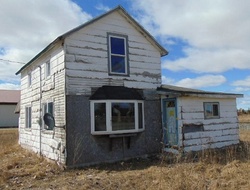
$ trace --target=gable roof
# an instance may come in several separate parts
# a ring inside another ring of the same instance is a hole
[[[57,43],[58,42],[65,39],[66,37],[75,32],[93,23],[110,14],[117,11],[118,12],[127,19],[129,23],[133,25],[136,29],[140,31],[140,32],[146,39],[150,41],[150,43],[156,47],[159,51],[162,57],[168,54],[168,51],[158,43],[154,37],[136,21],[133,17],[129,15],[125,9],[121,6],[117,6],[117,7],[93,19],[73,29],[58,37],[46,47],[32,59],[19,70],[16,73],[17,76],[23,70],[40,57],[46,52],[50,49],[54,47]]]
[[[0,104],[17,104],[20,100],[20,90],[0,90]]]
[[[243,94],[226,93],[220,92],[216,92],[206,91],[195,89],[181,87],[169,85],[162,85],[162,86],[157,88],[158,93],[161,94],[167,95],[184,96],[196,96],[194,97],[200,96],[205,97],[222,98],[239,98],[243,97]]]

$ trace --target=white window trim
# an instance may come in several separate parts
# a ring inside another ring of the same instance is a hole
[[[43,102],[42,105],[42,129],[48,131],[52,131],[45,128],[45,124],[43,118],[44,114],[46,113],[44,109],[44,105],[46,104],[47,105],[47,109],[48,109],[48,105],[49,103],[53,103],[53,113],[52,114],[54,117],[55,109],[54,99],[50,100],[48,100]]]
[[[109,70],[109,74],[114,75],[125,75],[125,76],[129,75],[128,68],[129,67],[128,60],[128,52],[127,48],[128,44],[127,43],[127,36],[111,34],[108,34],[108,52],[109,60],[108,58]],[[112,55],[122,57],[126,58],[125,59],[125,73],[113,72],[112,71],[111,57]],[[115,38],[119,38],[124,40],[125,51],[125,55],[116,54],[112,54],[111,51],[111,37]]]
[[[134,133],[141,132],[145,130],[144,119],[144,101],[140,100],[92,100],[90,101],[91,113],[91,134],[94,135],[102,135],[117,134],[130,133]],[[124,130],[112,131],[112,127],[111,120],[112,116],[111,105],[113,103],[134,103],[135,109],[135,129],[129,130]],[[96,103],[106,103],[106,131],[95,131],[95,125],[94,104]],[[139,125],[138,104],[138,103],[142,103],[142,127],[140,130]]]
[[[49,78],[51,75],[51,61],[49,60],[45,62],[45,79]],[[49,65],[49,73],[48,70],[48,63]]]
[[[29,87],[31,87],[32,83],[32,73],[30,71],[27,76],[28,77],[27,80],[28,80],[27,85]]]
[[[220,106],[219,102],[204,102],[204,115],[205,119],[219,119],[220,117]],[[218,116],[213,116],[215,115],[209,116],[207,116],[206,113],[206,104],[211,104],[211,106],[216,105],[218,106]]]
[[[25,128],[27,129],[31,129],[32,127],[32,107],[30,106],[25,106]],[[27,108],[29,110],[30,111],[26,112]],[[30,122],[30,128],[29,125],[29,120]]]

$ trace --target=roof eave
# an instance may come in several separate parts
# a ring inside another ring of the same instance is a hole
[[[74,32],[79,30],[84,27],[104,17],[109,14],[114,13],[112,12],[118,11],[124,15],[127,18],[132,21],[132,23],[136,26],[149,38],[148,40],[155,44],[155,45],[158,49],[162,57],[168,54],[168,51],[160,45],[152,35],[146,30],[132,17],[131,17],[123,7],[119,5],[113,9],[87,22],[65,33],[57,38],[46,47],[39,53],[26,64],[19,70],[14,74],[18,75],[19,74],[32,63],[45,53],[45,52],[54,47],[57,42],[63,40],[68,36]]]
[[[243,98],[244,96],[243,94],[225,93],[216,92],[200,91],[195,92],[191,91],[186,91],[170,90],[162,88],[157,88],[157,90],[158,94],[165,95],[183,96],[202,97],[219,98]]]
[[[40,55],[42,55],[50,49],[54,47],[57,42],[62,41],[60,40],[64,39],[64,35],[62,35],[57,38],[47,46],[40,52],[27,63],[22,67],[14,74],[18,75],[19,74],[32,63],[36,60],[42,56]]]

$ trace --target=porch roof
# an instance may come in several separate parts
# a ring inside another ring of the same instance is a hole
[[[169,85],[161,85],[161,87],[158,87],[157,90],[158,94],[166,95],[170,95],[178,97],[179,96],[186,96],[203,97],[220,98],[239,98],[243,97],[243,94],[228,93],[220,92],[216,92],[206,91],[195,89],[181,87]]]
[[[143,98],[139,92],[135,89],[133,88],[129,88],[122,86],[103,86],[99,88],[91,95],[90,100],[143,100]]]

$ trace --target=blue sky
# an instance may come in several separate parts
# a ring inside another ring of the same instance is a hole
[[[169,51],[169,55],[162,58],[162,83],[211,91],[215,91],[233,93],[240,93],[244,94],[244,98],[237,99],[237,107],[246,109],[250,108],[250,11],[249,12],[250,2],[243,0],[211,0],[207,1],[187,0],[189,1],[177,0],[173,1],[167,0],[61,0],[54,1],[46,0],[26,0],[24,1],[16,0],[1,2],[0,13],[0,21],[1,25],[0,32],[0,89],[20,89],[20,76],[15,76],[15,72],[23,65],[19,62],[27,62],[53,40],[58,36],[75,27],[119,5],[123,6],[127,11],[134,18],[157,39],[159,43]]]

